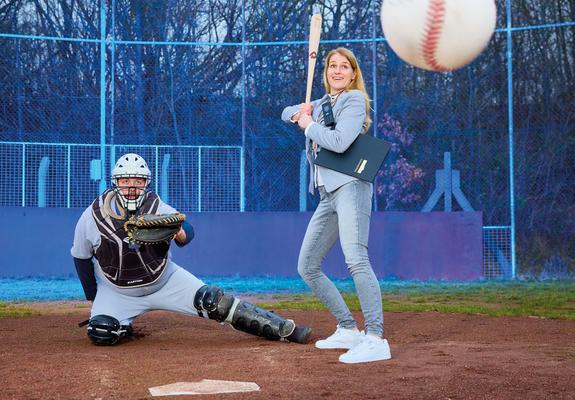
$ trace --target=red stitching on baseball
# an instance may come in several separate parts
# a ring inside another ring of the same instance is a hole
[[[426,64],[435,70],[440,71],[450,71],[451,69],[444,66],[439,63],[436,58],[436,53],[439,41],[442,31],[446,8],[445,4],[445,0],[430,0],[429,5],[426,22],[425,32],[422,40],[421,47],[423,53],[423,57]]]

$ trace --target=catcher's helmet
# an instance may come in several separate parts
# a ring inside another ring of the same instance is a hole
[[[112,187],[116,194],[122,206],[129,211],[135,211],[139,208],[143,201],[151,179],[151,173],[144,158],[135,153],[129,153],[120,157],[116,163],[112,172]],[[135,199],[129,199],[123,194],[118,181],[121,178],[144,178],[146,183],[144,188]]]

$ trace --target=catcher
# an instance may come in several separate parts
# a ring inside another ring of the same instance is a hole
[[[186,246],[194,238],[194,230],[182,214],[177,213],[175,209],[161,201],[157,194],[148,190],[151,174],[146,162],[140,155],[130,153],[119,158],[112,172],[112,187],[97,198],[83,213],[76,226],[73,246],[71,252],[87,300],[93,301],[90,319],[85,322],[90,340],[97,345],[114,345],[123,338],[132,334],[132,323],[139,315],[152,310],[165,310],[212,319],[222,323],[226,323],[238,330],[273,340],[283,339],[291,342],[306,343],[312,330],[304,326],[296,326],[294,322],[227,294],[220,288],[206,284],[171,260],[169,249],[172,239],[179,246]]]

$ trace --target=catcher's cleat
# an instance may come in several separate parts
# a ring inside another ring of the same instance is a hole
[[[301,325],[297,326],[296,326],[292,334],[285,338],[288,341],[296,343],[305,344],[308,342],[311,335],[312,329],[309,327]]]

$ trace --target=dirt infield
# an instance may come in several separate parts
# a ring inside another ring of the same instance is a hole
[[[88,316],[88,309],[57,306],[41,316],[0,319],[0,399],[151,399],[148,388],[177,382],[207,379],[256,382],[261,388],[259,392],[213,395],[165,397],[183,399],[405,399],[575,399],[575,322],[529,318],[500,318],[430,313],[386,313],[386,330],[394,358],[386,362],[352,365],[338,364],[339,350],[318,351],[312,344],[304,345],[266,341],[202,319],[161,312],[146,314],[135,322],[137,338],[116,347],[97,347],[90,344],[83,328],[77,328],[77,323]],[[329,335],[334,330],[334,320],[327,312],[281,311],[283,315],[314,327],[313,340]]]

